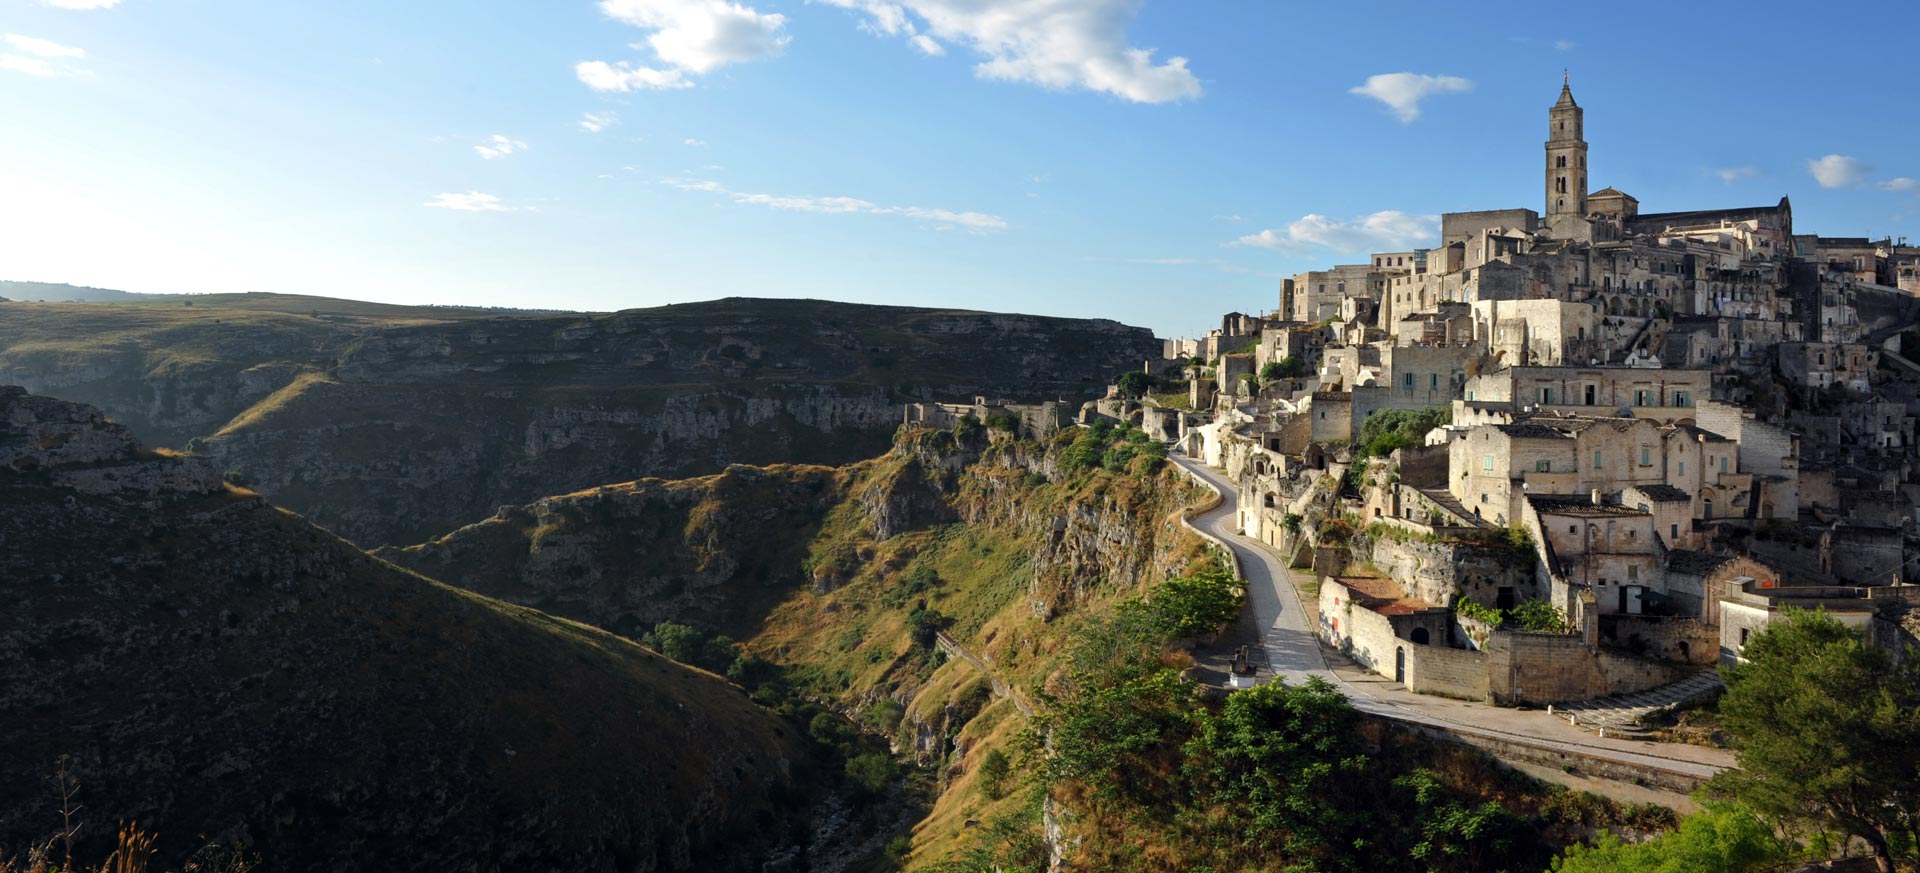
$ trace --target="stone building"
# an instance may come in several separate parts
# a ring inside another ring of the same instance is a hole
[[[1468,378],[1465,387],[1465,401],[1507,403],[1517,408],[1571,415],[1594,416],[1628,415],[1668,422],[1693,417],[1697,404],[1711,397],[1712,376],[1707,370],[1627,367],[1521,366],[1498,369]]]

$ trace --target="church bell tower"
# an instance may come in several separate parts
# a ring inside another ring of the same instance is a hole
[[[1563,87],[1557,102],[1550,110],[1550,139],[1545,143],[1546,159],[1546,223],[1557,230],[1568,219],[1584,219],[1587,213],[1587,146],[1583,133],[1583,111],[1574,100],[1567,77],[1563,73]]]

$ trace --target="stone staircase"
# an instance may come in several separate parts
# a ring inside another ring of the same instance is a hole
[[[1474,527],[1491,527],[1489,523],[1474,516],[1474,514],[1446,489],[1419,488],[1420,494],[1441,509],[1455,517],[1453,524],[1457,526]]]
[[[1644,721],[1648,715],[1669,710],[1721,691],[1724,687],[1717,671],[1708,670],[1669,685],[1638,692],[1550,706],[1551,714],[1567,720],[1575,726],[1607,736],[1638,737],[1649,733]]]

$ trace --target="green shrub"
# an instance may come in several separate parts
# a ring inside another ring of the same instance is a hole
[[[882,792],[896,777],[898,769],[892,758],[882,753],[870,752],[847,759],[845,767],[846,774],[857,785],[869,793],[877,794]]]

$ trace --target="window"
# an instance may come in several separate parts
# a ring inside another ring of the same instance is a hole
[[[1569,534],[1577,534],[1578,530],[1576,525],[1569,525]]]
[[[1719,459],[1720,465],[1720,472],[1724,474],[1728,472],[1729,468],[1729,459],[1723,456]]]
[[[1403,382],[1404,386],[1410,389],[1414,387],[1415,381],[1415,374],[1411,373],[1406,373],[1403,377]]]
[[[1593,467],[1597,469],[1603,467],[1603,453],[1599,450],[1595,450],[1593,454]]]
[[[1554,402],[1553,397],[1553,389],[1550,387],[1541,387],[1539,390],[1540,403],[1550,405]]]
[[[1670,537],[1676,539],[1678,536],[1678,528],[1677,523],[1670,524]]]
[[[1429,387],[1437,389],[1438,381],[1438,373],[1430,373]]]
[[[1641,455],[1640,462],[1641,466],[1651,466],[1651,448],[1642,446],[1641,451]]]
[[[1747,644],[1749,636],[1750,629],[1746,628],[1741,628],[1739,632],[1739,645],[1742,649]]]
[[[1682,390],[1676,390],[1673,395],[1673,405],[1677,407],[1683,407],[1690,406],[1690,397],[1689,392]]]
[[[1677,464],[1677,475],[1681,476],[1685,476],[1685,462],[1680,460]]]
[[[1538,460],[1536,463],[1536,471],[1544,473],[1551,472],[1551,460]]]
[[[1493,471],[1493,455],[1483,455],[1483,471]]]
[[[1631,581],[1637,581],[1638,579],[1637,565],[1628,565],[1628,579]],[[1635,533],[1634,531],[1629,531],[1630,538],[1634,537]]]

